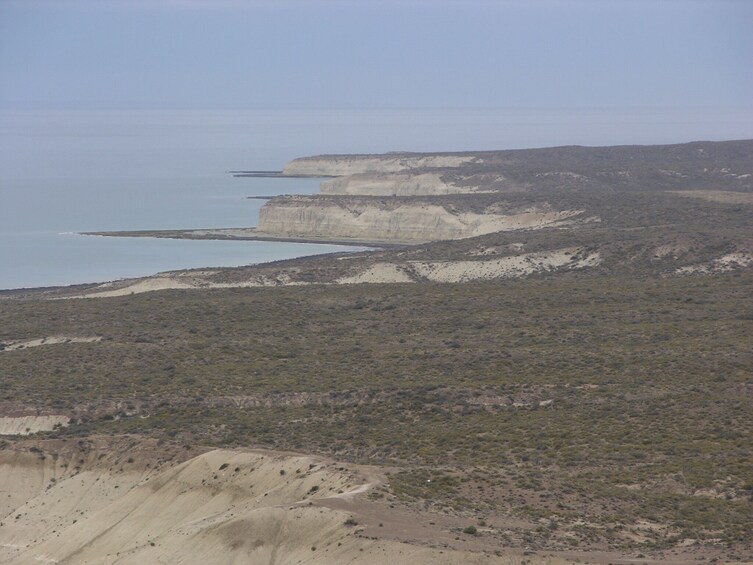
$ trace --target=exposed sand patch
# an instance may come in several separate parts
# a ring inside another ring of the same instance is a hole
[[[697,190],[693,191],[667,191],[670,193],[685,197],[701,199],[714,202],[732,204],[753,204],[753,193],[749,192],[723,191],[703,190]]]
[[[233,283],[217,283],[204,278],[201,272],[190,272],[169,276],[156,276],[125,283],[121,286],[108,290],[96,290],[83,294],[62,298],[104,298],[125,296],[163,290],[198,290],[232,288],[243,288],[281,286],[303,285],[308,283],[291,280],[290,276],[284,273],[276,276],[269,276],[259,275],[246,280]],[[106,283],[97,288],[112,288],[112,283]]]
[[[690,247],[684,244],[664,244],[655,248],[654,253],[654,258],[661,259],[669,257],[676,259],[689,251]]]
[[[402,265],[387,263],[378,263],[371,266],[364,271],[352,276],[342,278],[336,281],[339,284],[383,283],[407,283],[414,282],[414,280]]]
[[[50,336],[48,337],[28,340],[5,342],[0,343],[5,346],[0,349],[0,351],[11,351],[30,348],[39,346],[72,343],[89,343],[102,341],[102,337],[86,337],[64,336]]]
[[[412,283],[421,280],[452,283],[518,277],[562,269],[577,269],[597,266],[602,260],[597,252],[588,252],[580,248],[573,247],[541,252],[507,256],[492,260],[462,261],[410,261],[403,263],[379,262],[368,266],[361,271],[324,284]],[[178,289],[211,289],[306,285],[311,283],[294,280],[288,273],[258,275],[243,281],[228,283],[216,283],[190,272],[171,276],[160,276],[149,279],[141,279],[116,289],[92,292],[65,298],[98,298],[124,296],[159,290]],[[506,247],[508,252],[516,247]]]
[[[477,280],[520,277],[567,267],[572,269],[590,267],[598,265],[601,259],[598,253],[579,255],[580,250],[576,248],[569,248],[548,252],[532,253],[507,257],[489,261],[455,261],[433,262],[416,262],[410,263],[416,274],[431,281],[438,282],[456,283]]]
[[[694,274],[708,274],[728,272],[741,268],[745,268],[753,265],[753,254],[741,252],[730,253],[706,263],[703,263],[681,267],[674,272],[681,275]]]
[[[0,435],[17,435],[24,436],[45,431],[51,431],[59,427],[69,426],[70,418],[66,416],[56,415],[27,415],[29,416],[7,417],[0,417]]]
[[[111,290],[97,291],[80,296],[87,298],[101,298],[122,296],[160,290],[179,289],[185,289],[192,288],[192,285],[172,277],[162,277],[158,276],[150,278],[138,280],[137,282],[118,288]]]
[[[357,274],[337,280],[338,284],[381,283],[402,283],[425,279],[433,282],[454,283],[505,278],[521,277],[563,268],[576,269],[597,266],[601,260],[599,253],[589,253],[579,248],[567,248],[546,252],[542,252],[503,257],[494,260],[478,261],[411,261],[403,264],[385,263],[378,263]]]

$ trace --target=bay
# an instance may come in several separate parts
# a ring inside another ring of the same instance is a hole
[[[74,284],[148,275],[161,271],[188,268],[243,265],[350,249],[343,246],[274,242],[177,240],[150,238],[101,237],[78,235],[79,231],[240,227],[255,225],[263,200],[249,199],[247,195],[262,191],[269,193],[310,193],[318,191],[318,182],[303,178],[292,184],[286,179],[272,183],[260,183],[261,179],[243,179],[225,178],[221,175],[216,179],[161,179],[92,181],[84,179],[14,181],[6,185],[16,196],[3,204],[0,237],[0,289]]]

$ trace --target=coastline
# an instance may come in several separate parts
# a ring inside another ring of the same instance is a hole
[[[336,178],[336,175],[312,174],[304,174],[286,173],[283,171],[251,171],[234,170],[226,172],[234,177],[259,178],[305,178],[309,179],[330,178]]]
[[[320,237],[308,237],[282,236],[258,231],[254,228],[213,228],[211,229],[164,230],[135,230],[113,231],[79,232],[79,235],[108,237],[140,237],[177,239],[236,241],[260,241],[338,245],[379,248],[397,248],[424,243],[419,241],[403,241],[371,239]]]
[[[5,296],[32,291],[92,285],[157,274],[166,271],[197,268],[205,266],[230,267],[261,264],[322,253],[338,253],[340,245],[363,246],[357,241],[308,241],[294,238],[230,237],[226,234],[167,237],[163,234],[121,234],[134,236],[155,235],[153,239],[122,238],[118,241],[79,237],[91,230],[133,229],[143,231],[184,226],[236,226],[253,225],[259,208],[267,201],[283,194],[310,193],[319,182],[312,178],[288,179],[278,171],[237,170],[232,172],[272,177],[238,179],[226,174],[215,180],[199,177],[192,179],[177,178],[115,179],[108,182],[106,191],[99,182],[86,180],[69,187],[60,181],[49,182],[33,181],[11,185],[10,220],[0,230],[3,240],[0,250],[7,262],[19,266],[0,277],[0,291]],[[35,209],[49,210],[50,218],[38,213],[30,221],[25,215]],[[175,199],[181,200],[180,210],[174,214]],[[52,210],[64,210],[65,214],[52,214]],[[123,205],[115,203],[126,194]]]
[[[281,237],[263,233],[255,233],[255,228],[222,228],[216,229],[182,230],[148,230],[85,232],[71,232],[76,235],[127,238],[131,237],[184,240],[227,241],[254,241],[332,245],[351,247],[353,249],[334,250],[326,253],[306,254],[290,258],[272,259],[235,267],[229,266],[207,266],[160,270],[144,275],[61,284],[16,287],[0,289],[0,300],[35,296],[62,291],[83,292],[104,286],[134,283],[140,281],[160,278],[166,273],[182,273],[188,275],[196,271],[230,269],[244,267],[260,267],[294,259],[304,259],[352,252],[356,253],[367,251],[391,248],[400,248],[415,244],[415,242],[406,243],[386,242],[349,239]]]

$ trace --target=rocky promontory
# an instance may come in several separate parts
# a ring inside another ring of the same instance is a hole
[[[599,221],[601,213],[590,206],[611,194],[636,194],[648,192],[701,190],[709,186],[735,193],[753,191],[753,178],[750,171],[751,145],[749,141],[704,142],[659,146],[620,146],[595,148],[572,146],[535,149],[450,153],[387,153],[379,155],[326,155],[294,159],[285,166],[281,176],[335,177],[321,181],[321,194],[316,196],[272,198],[261,210],[257,232],[276,237],[357,239],[363,241],[422,242],[468,238],[501,231],[572,227],[575,223]]]
[[[477,157],[472,154],[426,154],[404,153],[390,153],[383,155],[331,155],[297,158],[286,165],[283,170],[283,176],[339,176],[366,173],[391,173],[414,169],[452,167],[476,161]]]
[[[261,210],[257,232],[278,237],[355,239],[363,241],[413,243],[473,237],[494,232],[568,225],[581,215],[581,210],[558,209],[543,200],[512,204],[503,198],[493,198],[481,204],[472,197],[521,190],[520,184],[510,182],[496,169],[491,173],[483,172],[487,153],[437,154],[403,153],[388,153],[381,155],[335,155],[298,158],[285,165],[282,176],[310,176],[333,177],[322,181],[320,196],[288,196],[271,199]]]
[[[699,142],[665,146],[567,147],[448,154],[388,153],[381,155],[334,155],[296,159],[275,177],[325,175],[318,195],[272,197],[261,209],[258,227],[124,232],[93,232],[97,235],[206,239],[289,241],[379,247],[378,251],[301,260],[287,265],[251,266],[229,271],[165,273],[158,277],[92,288],[85,295],[102,297],[170,288],[217,288],[314,284],[450,282],[575,273],[585,271],[647,273],[668,277],[721,273],[748,269],[753,263],[753,240],[750,233],[750,209],[753,193],[753,141]]]

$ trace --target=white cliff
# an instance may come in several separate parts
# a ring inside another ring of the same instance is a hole
[[[461,211],[437,203],[396,201],[319,199],[308,197],[287,197],[270,201],[261,210],[258,231],[282,236],[320,238],[325,237],[348,238],[377,241],[422,242],[472,237],[495,232],[563,225],[582,212],[575,210],[556,211],[545,205],[521,209],[501,210],[497,207],[480,212]]]
[[[472,155],[436,155],[404,154],[398,153],[379,156],[327,156],[298,158],[290,162],[284,167],[283,174],[294,176],[338,176],[368,173],[390,173],[423,168],[434,168],[455,167],[472,162],[479,162],[478,158]]]
[[[326,194],[389,196],[410,196],[443,195],[485,192],[474,186],[458,186],[444,179],[441,173],[429,173],[409,174],[401,173],[389,174],[363,173],[340,177],[321,182],[321,193]]]

